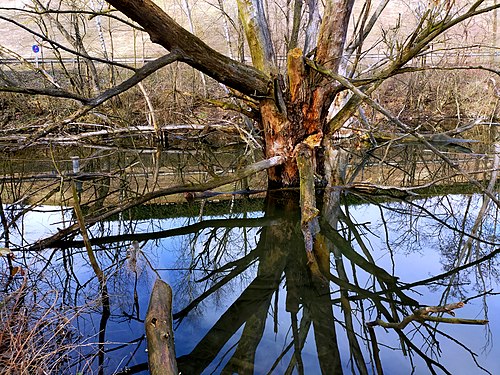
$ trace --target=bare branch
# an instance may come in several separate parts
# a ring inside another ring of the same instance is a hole
[[[99,11],[71,10],[55,10],[53,9],[33,10],[22,8],[0,7],[0,11],[11,11],[20,12],[33,15],[56,14],[66,14],[87,15],[89,20],[93,19],[94,17],[101,16],[107,17],[118,21],[130,27],[140,31],[145,31],[139,27],[135,24],[117,16],[113,14],[117,10],[109,9],[111,10]]]
[[[488,320],[469,319],[457,318],[446,318],[439,316],[429,316],[428,313],[435,313],[444,312],[454,316],[455,314],[453,310],[464,306],[464,302],[457,302],[459,303],[454,303],[443,306],[429,306],[415,310],[413,314],[407,316],[400,322],[386,322],[380,319],[367,323],[367,326],[371,327],[376,326],[380,326],[385,328],[389,328],[402,330],[410,323],[414,321],[420,322],[431,321],[440,323],[459,324],[482,325],[487,325]]]
[[[85,219],[85,223],[89,226],[106,219],[112,216],[160,197],[187,192],[194,192],[210,190],[245,178],[264,170],[274,167],[281,164],[285,161],[285,157],[281,156],[276,156],[271,158],[257,162],[237,171],[233,174],[217,177],[207,182],[199,184],[188,183],[188,184],[160,189],[140,196],[134,197],[118,206],[109,210],[103,214]],[[65,238],[79,229],[78,224],[74,224],[66,228],[60,230],[55,234],[47,238],[38,241],[25,250],[29,251],[40,250],[51,247],[52,244]]]
[[[500,70],[491,67],[480,65],[469,65],[445,66],[429,65],[427,66],[412,66],[400,68],[395,70],[391,72],[390,77],[396,76],[402,74],[412,73],[416,72],[433,70],[438,71],[470,70],[481,70],[493,73],[500,76]],[[371,84],[380,81],[380,77],[373,76],[369,78],[353,79],[351,82],[356,86],[362,86]]]
[[[172,51],[172,52],[144,65],[139,69],[135,71],[134,75],[129,78],[118,85],[109,89],[92,99],[85,101],[85,107],[84,107],[69,117],[65,122],[66,123],[73,121],[84,114],[115,96],[124,92],[131,88],[161,68],[166,66],[178,60],[180,56],[177,51]]]
[[[94,61],[112,65],[130,70],[134,70],[134,68],[128,65],[108,60],[90,56],[79,52],[69,48],[55,41],[40,33],[35,31],[20,23],[7,17],[0,15],[0,20],[3,20],[13,24],[18,27],[41,39],[41,40],[49,42],[52,45],[63,50],[72,54],[78,56]]]
[[[292,50],[298,46],[298,40],[300,27],[301,23],[302,9],[303,1],[301,0],[296,0],[294,1],[293,12],[293,20],[292,27],[289,44],[288,45],[288,50]]]
[[[500,208],[500,202],[494,194],[483,187],[476,179],[472,178],[470,174],[460,168],[458,164],[452,161],[434,146],[423,136],[409,126],[405,124],[383,107],[368,96],[355,86],[346,78],[319,65],[311,60],[306,59],[306,63],[310,66],[323,74],[331,77],[349,89],[366,103],[376,110],[384,115],[402,130],[414,136],[422,143],[451,167],[457,171],[476,187],[484,194],[488,196]]]
[[[17,86],[5,85],[0,85],[0,92],[6,92],[23,94],[36,95],[40,95],[53,97],[73,99],[81,102],[85,102],[86,100],[85,98],[77,94],[75,94],[65,90],[52,88],[30,88]]]
[[[346,59],[349,59],[353,52],[357,49],[361,47],[365,39],[369,35],[373,28],[376,22],[389,2],[389,0],[382,0],[372,15],[367,23],[362,25],[357,36],[356,35],[346,48]]]
[[[180,54],[180,60],[201,71],[219,82],[248,95],[266,96],[269,91],[268,87],[269,79],[262,71],[236,61],[216,51],[207,45],[197,37],[185,30],[151,0],[106,0],[112,5],[139,24],[147,31],[153,42],[161,45],[170,51],[177,50]]]

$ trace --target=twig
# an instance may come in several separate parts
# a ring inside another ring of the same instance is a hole
[[[306,60],[307,65],[321,73],[332,78],[350,90],[363,101],[392,121],[397,127],[417,138],[422,143],[439,157],[447,164],[467,179],[472,184],[478,188],[481,192],[487,196],[500,208],[500,202],[494,194],[486,189],[475,179],[467,172],[462,169],[457,163],[452,161],[429,142],[426,138],[406,124],[402,122],[394,116],[386,109],[379,104],[354,85],[345,77],[325,68],[314,61],[307,59]]]
[[[366,323],[368,327],[380,326],[386,328],[398,329],[401,330],[405,328],[410,322],[415,321],[419,322],[430,321],[443,323],[456,324],[485,325],[488,323],[488,320],[456,318],[447,318],[439,316],[430,316],[429,313],[447,313],[455,317],[454,309],[460,308],[466,305],[462,302],[456,302],[458,303],[453,303],[442,306],[428,306],[415,310],[413,314],[407,316],[400,322],[386,322],[380,319]]]
[[[119,213],[161,197],[180,193],[204,191],[216,188],[242,179],[272,167],[282,164],[286,159],[282,156],[276,156],[252,164],[232,174],[217,177],[207,182],[199,184],[188,183],[188,184],[165,188],[150,192],[138,197],[134,196],[117,207],[112,208],[108,211],[100,215],[85,218],[86,225],[92,225]],[[74,224],[66,228],[59,230],[56,234],[36,242],[26,250],[32,251],[41,250],[50,247],[56,242],[65,238],[79,229],[79,224]]]

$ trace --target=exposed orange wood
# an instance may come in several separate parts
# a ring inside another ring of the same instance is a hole
[[[280,155],[286,158],[284,165],[279,167],[268,170],[268,177],[270,181],[278,184],[289,185],[293,184],[297,179],[297,171],[293,157],[294,143],[294,139],[291,127],[294,127],[287,118],[278,110],[274,101],[270,99],[261,101],[261,114],[265,140],[265,149],[266,157]]]
[[[303,54],[301,48],[296,48],[291,50],[288,54],[287,62],[290,97],[290,101],[293,103],[299,102],[303,102],[305,98],[306,94],[304,85],[305,75],[305,71],[303,59]]]

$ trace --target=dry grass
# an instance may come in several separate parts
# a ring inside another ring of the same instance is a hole
[[[73,341],[73,331],[69,318],[58,309],[57,304],[59,299],[56,291],[50,291],[37,296],[37,290],[27,276],[15,276],[13,280],[2,284],[11,291],[7,293],[2,293],[3,298],[0,302],[0,373],[7,375],[23,375],[54,374],[60,372],[68,363],[71,353],[75,348]]]
[[[453,127],[457,122],[466,121],[476,118],[494,118],[498,116],[497,110],[497,100],[489,83],[489,78],[491,74],[483,71],[475,70],[435,71],[430,70],[405,75],[387,80],[376,93],[378,101],[407,122],[416,125],[422,125],[424,120],[441,123],[443,119],[455,120]],[[442,131],[450,129],[427,126],[426,131]]]

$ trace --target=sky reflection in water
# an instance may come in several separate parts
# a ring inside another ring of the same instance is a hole
[[[136,274],[126,259],[126,253],[131,241],[106,245],[107,252],[97,251],[103,268],[108,265],[109,289],[111,297],[111,317],[107,324],[106,339],[105,374],[143,363],[147,361],[143,324],[151,289],[156,276],[151,265],[174,289],[174,312],[178,311],[209,287],[211,283],[195,281],[206,275],[201,260],[193,266],[192,260],[206,251],[205,243],[210,242],[212,257],[220,250],[219,266],[234,261],[255,249],[259,241],[261,227],[220,229],[215,232],[208,228],[201,232],[141,242],[142,252],[137,258],[137,285],[135,280]],[[403,203],[385,203],[383,208],[369,204],[349,206],[349,215],[354,222],[367,225],[359,228],[364,234],[377,265],[400,278],[401,282],[409,283],[442,273],[446,264],[450,262],[450,251],[455,248],[460,234],[423,215],[421,210]],[[177,324],[175,332],[175,344],[178,357],[189,355],[217,321],[237,299],[258,273],[258,263],[253,263],[248,269],[206,299]],[[256,352],[254,374],[266,374],[291,341],[290,315],[286,310],[286,280],[282,280],[277,301],[273,295],[264,331]],[[487,327],[480,326],[440,325],[441,329],[478,354],[478,362],[493,374],[500,373],[500,363],[497,359],[500,352],[496,343],[500,328],[495,312],[500,311],[498,296],[487,297],[490,323]],[[432,198],[417,202],[439,218],[456,228],[464,216],[463,208],[468,204],[471,208],[465,229],[469,230],[481,204],[481,197],[450,196]],[[395,332],[375,327],[381,351],[381,357],[385,374],[411,374],[411,365],[408,357],[403,357]],[[137,233],[173,229],[197,222],[198,218],[180,218],[172,219],[155,219],[129,223],[112,222],[103,224],[106,234]],[[69,296],[75,296],[76,304],[88,306],[98,297],[98,286],[83,252],[72,257],[75,274],[83,287],[77,291],[73,280]],[[453,374],[481,373],[469,354],[457,345],[444,338],[439,338],[441,356],[438,360]],[[499,291],[494,271],[498,261],[493,257],[490,274],[483,266],[484,285],[479,285],[472,267],[456,295],[450,297],[445,303],[454,302],[480,294],[485,290]],[[56,212],[48,213],[42,207],[39,212],[31,212],[24,216],[24,238],[30,242],[47,234],[56,222],[60,226],[61,214]],[[96,340],[100,317],[98,304],[88,308],[73,323],[83,342],[91,343]],[[220,373],[234,352],[243,330],[243,325],[225,344],[202,373]],[[445,286],[419,286],[406,294],[425,305],[440,305]],[[302,354],[305,374],[320,373],[313,332],[310,328]],[[483,298],[475,298],[456,312],[459,317],[481,320],[485,315]],[[345,374],[350,372],[351,365],[348,342],[340,324],[336,324],[339,349]],[[483,223],[483,234],[495,241],[498,232],[493,215]],[[284,373],[294,352],[290,348],[273,369],[276,374]],[[404,330],[416,344],[423,344],[423,337],[410,326]],[[429,371],[421,359],[414,356],[415,374],[425,374]],[[355,272],[359,285],[368,287],[371,282],[367,273]],[[337,303],[334,308],[335,319],[344,320],[341,310]],[[264,212],[245,213],[246,218],[264,217]],[[350,281],[354,276],[349,261],[344,261]],[[91,355],[95,352],[95,345],[88,345],[82,352]],[[56,261],[45,272],[63,269]],[[217,250],[215,238],[225,241],[224,246]],[[226,214],[225,218],[241,218],[244,214]],[[365,311],[367,320],[375,319],[371,310]],[[134,288],[136,283],[138,308],[134,301]],[[354,324],[362,334],[362,327],[359,321]],[[117,349],[121,344],[133,341],[130,345]],[[94,236],[99,237],[103,235],[93,228]],[[361,342],[362,350],[367,353],[368,347]],[[206,217],[202,220],[219,219],[223,217]],[[299,322],[304,313],[301,309],[298,313]],[[85,361],[82,362],[74,368],[83,368]],[[486,251],[496,248],[482,245]],[[337,287],[331,284],[331,291],[338,291]],[[390,235],[386,240],[386,227]],[[49,256],[50,250],[41,255]],[[206,264],[209,270],[214,265]]]

